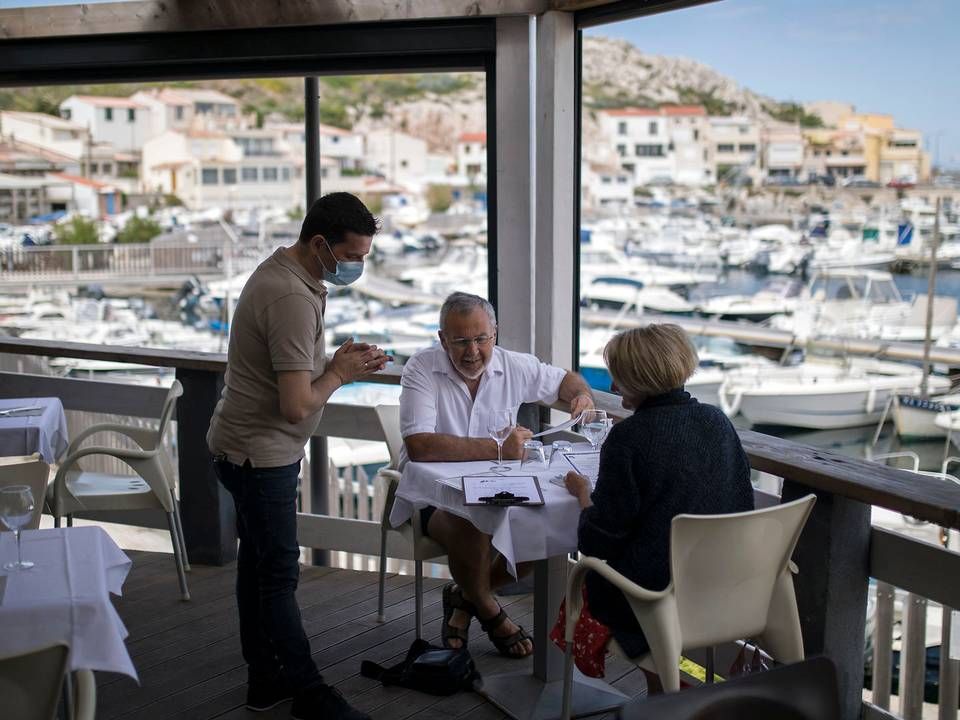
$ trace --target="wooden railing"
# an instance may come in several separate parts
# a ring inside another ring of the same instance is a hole
[[[863,680],[865,619],[870,577],[948,608],[960,606],[960,553],[870,526],[870,505],[890,509],[945,528],[960,529],[960,487],[938,480],[749,431],[741,431],[742,442],[754,469],[783,478],[782,497],[788,500],[814,491],[819,499],[794,556],[801,570],[796,583],[807,653],[829,655],[838,665],[845,717],[860,716]],[[225,356],[205,353],[113,347],[1,338],[0,353],[100,359],[173,368],[186,389],[178,409],[177,438],[182,509],[191,561],[222,564],[233,559],[235,551],[232,506],[214,478],[204,438],[226,367]],[[0,396],[56,394],[67,408],[142,416],[158,410],[160,390],[133,386],[106,387],[109,383],[18,374],[0,375]],[[332,509],[328,498],[326,507],[310,507],[299,517],[299,541],[307,547],[369,555],[378,555],[380,524],[375,513],[347,518],[324,515]],[[363,415],[370,409],[331,404],[317,433],[341,437],[379,439],[379,427]],[[597,392],[597,403],[615,416],[624,415],[615,396]],[[889,659],[886,625],[878,630],[874,646]],[[390,368],[373,380],[393,385],[399,382],[400,368]],[[409,558],[409,549],[391,539],[387,552],[393,558]],[[908,666],[901,673],[902,681],[922,682],[924,672]],[[885,717],[880,707],[864,704],[864,716]],[[945,663],[947,683],[955,681],[956,660]],[[876,695],[881,707],[889,704],[889,693]],[[916,688],[902,687],[901,695],[916,694]],[[940,718],[956,717],[955,706],[952,716],[946,708]]]

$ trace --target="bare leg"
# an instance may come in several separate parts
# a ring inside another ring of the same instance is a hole
[[[493,595],[491,581],[495,579],[499,586],[512,580],[504,566],[501,570],[493,563],[490,538],[466,520],[438,509],[431,517],[427,529],[430,536],[446,548],[451,574],[463,593],[464,597],[476,606],[480,619],[490,619],[499,613],[499,604]],[[471,618],[463,611],[457,609],[453,614],[450,623],[453,627],[466,628]],[[495,635],[505,637],[511,635],[520,629],[509,619],[496,630]],[[519,657],[532,653],[532,641],[526,640],[513,647],[513,653]],[[460,640],[453,639],[449,641],[452,647],[460,647]],[[504,574],[508,579],[502,581]]]

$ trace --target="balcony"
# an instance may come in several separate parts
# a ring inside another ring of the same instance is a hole
[[[225,369],[225,356],[2,338],[0,360],[7,368],[14,357],[40,368],[44,358],[56,356],[126,362],[172,369],[186,390],[178,408],[175,446],[188,553],[196,568],[190,581],[195,599],[188,606],[178,601],[170,559],[152,553],[134,553],[134,570],[118,609],[132,631],[129,645],[143,684],[113,677],[100,677],[101,717],[210,717],[233,713],[242,702],[243,666],[234,627],[231,564],[235,557],[231,504],[216,482],[203,438]],[[960,556],[956,552],[869,525],[871,504],[947,528],[960,529],[960,487],[749,431],[740,435],[753,469],[783,479],[781,497],[791,499],[814,491],[819,499],[794,557],[801,570],[796,582],[807,653],[829,655],[839,666],[849,717],[883,718],[891,695],[880,690],[861,703],[868,599],[879,598],[872,639],[872,667],[889,669],[893,626],[893,587],[908,591],[911,603],[960,607],[960,586],[942,579],[960,577]],[[305,465],[299,541],[316,562],[335,552],[355,570],[305,566],[299,594],[315,657],[331,680],[375,717],[412,717],[421,712],[479,712],[482,717],[495,717],[476,695],[462,695],[442,700],[405,691],[383,689],[358,676],[359,660],[398,661],[413,636],[411,576],[390,574],[387,624],[375,623],[376,581],[372,556],[378,555],[380,494],[363,480],[356,486],[317,464]],[[9,371],[0,373],[0,397],[58,395],[74,421],[93,413],[148,419],[157,416],[163,389]],[[366,407],[330,404],[311,446],[313,457],[320,457],[319,439],[333,436],[369,440],[380,439]],[[904,639],[900,691],[907,704],[923,702],[922,638]],[[551,623],[556,609],[531,619],[532,597],[517,596],[512,614],[528,625]],[[440,581],[428,581],[426,619],[428,636],[436,635]],[[611,677],[625,692],[637,692],[643,681],[625,665],[613,664]],[[481,672],[499,672],[503,663],[486,644],[477,644]],[[623,414],[614,396],[600,394],[602,403],[611,414]],[[406,547],[389,545],[390,558],[408,559]],[[757,490],[757,505],[779,502],[778,498]],[[400,372],[393,368],[377,380],[397,384]],[[877,687],[889,687],[890,676],[882,670],[875,674]],[[404,712],[386,711],[399,694],[404,697]],[[549,418],[548,408],[533,409],[530,418]]]

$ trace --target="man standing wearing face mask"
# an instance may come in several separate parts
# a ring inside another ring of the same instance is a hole
[[[299,580],[299,552],[296,529],[298,477],[305,444],[315,430],[327,400],[342,385],[368,377],[383,368],[389,358],[377,347],[348,341],[327,361],[325,354],[323,317],[327,292],[324,283],[345,285],[359,278],[379,225],[360,200],[349,193],[333,193],[318,199],[307,212],[297,244],[277,250],[252,273],[239,298],[231,329],[223,394],[215,410],[207,436],[218,477],[234,498],[239,538],[237,592],[241,646],[248,669],[247,708],[263,712],[293,697],[292,716],[300,720],[362,720],[368,716],[351,708],[337,691],[325,684],[313,660],[294,594]]]

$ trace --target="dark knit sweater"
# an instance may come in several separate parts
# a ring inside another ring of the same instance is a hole
[[[647,399],[633,414],[615,425],[601,449],[599,475],[592,499],[594,504],[581,512],[579,527],[579,550],[588,555],[608,560],[610,566],[640,586],[656,591],[664,589],[670,582],[669,550],[671,521],[677,514],[714,514],[740,512],[754,509],[749,464],[734,427],[718,407],[699,403],[681,388]],[[616,641],[632,658],[648,652],[648,645],[623,594],[593,572],[585,579],[591,613],[612,629]]]

